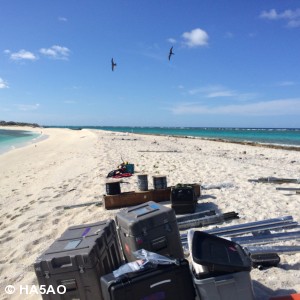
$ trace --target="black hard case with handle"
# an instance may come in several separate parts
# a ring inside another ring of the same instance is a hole
[[[184,300],[190,300],[195,299],[195,291],[188,261],[181,259],[179,265],[171,264],[173,265],[159,265],[157,267],[122,275],[116,279],[112,273],[101,277],[101,284],[104,300]]]

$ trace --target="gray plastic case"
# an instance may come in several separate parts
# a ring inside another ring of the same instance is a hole
[[[176,218],[174,210],[159,204],[152,201],[150,201],[143,204],[121,210],[117,213],[115,218],[124,255],[127,261],[132,261],[136,260],[132,252],[140,249],[144,249],[153,252],[175,258],[183,258],[183,251]]]
[[[115,224],[114,220],[107,220],[107,221],[70,227],[35,261],[34,266],[39,285],[52,286],[55,291],[60,284],[66,286],[66,293],[62,295],[57,293],[55,294],[42,295],[44,300],[71,299],[89,300],[90,299],[102,299],[101,289],[99,279],[103,275],[110,273],[121,265],[122,260],[119,243],[117,238]]]
[[[194,276],[194,282],[196,289],[197,294],[201,300],[236,300],[240,299],[247,300],[255,300],[254,296],[252,283],[249,271],[245,271],[243,272],[239,272],[201,279],[196,279]]]

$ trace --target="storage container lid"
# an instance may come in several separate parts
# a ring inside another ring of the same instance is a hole
[[[199,231],[195,231],[193,235],[191,248],[192,252],[191,254],[194,262],[201,265],[206,266],[210,272],[219,272],[232,273],[242,271],[251,271],[251,262],[249,258],[244,251],[241,246],[233,242],[226,239],[222,238],[203,232]]]
[[[117,225],[126,231],[128,231],[128,234],[134,235],[141,234],[147,227],[147,231],[154,230],[161,225],[165,225],[172,222],[176,223],[176,218],[174,210],[168,207],[159,204],[152,201],[145,202],[146,203],[132,207],[119,211],[116,215],[116,219]]]

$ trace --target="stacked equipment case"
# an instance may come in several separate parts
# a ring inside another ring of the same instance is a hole
[[[66,287],[66,294],[46,294],[42,295],[44,300],[73,299],[87,300],[94,299],[102,299],[101,288],[99,278],[103,275],[110,273],[121,265],[122,261],[122,257],[121,253],[114,220],[108,220],[100,222],[70,227],[35,261],[34,266],[39,285],[52,286],[56,291],[58,286],[62,285]]]
[[[181,242],[176,218],[174,210],[159,204],[152,201],[150,201],[143,204],[121,210],[117,213],[115,219],[124,255],[127,261],[133,261],[136,259],[132,253],[137,250],[142,249],[175,258],[183,258],[183,250]]]

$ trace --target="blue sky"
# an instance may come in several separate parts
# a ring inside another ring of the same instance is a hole
[[[0,0],[0,120],[11,121],[36,122],[42,125],[74,125],[181,126],[300,127],[300,2],[292,0],[229,0],[92,0]],[[168,61],[168,55],[171,45],[175,54]],[[117,64],[115,70],[111,71],[111,57]]]

